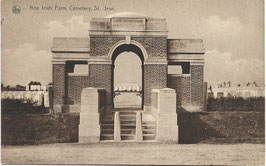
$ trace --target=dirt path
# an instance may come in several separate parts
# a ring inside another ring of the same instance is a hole
[[[2,146],[2,163],[5,164],[174,164],[178,165],[183,164],[189,165],[193,164],[208,165],[212,164],[217,165],[264,165],[264,144],[239,144],[221,145],[205,144],[183,145],[172,144],[144,143],[98,143],[94,144],[53,144],[34,146]]]

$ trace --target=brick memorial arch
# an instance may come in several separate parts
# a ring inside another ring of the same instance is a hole
[[[203,42],[199,39],[168,39],[168,33],[166,19],[162,19],[152,18],[140,15],[128,14],[124,14],[126,13],[105,18],[93,18],[90,22],[89,37],[79,38],[54,38],[52,49],[53,56],[52,60],[53,70],[53,108],[55,112],[80,112],[79,142],[90,142],[99,141],[108,137],[104,134],[104,123],[102,120],[107,112],[113,112],[112,117],[113,132],[108,139],[119,141],[123,140],[123,134],[121,129],[123,120],[122,112],[113,109],[113,64],[116,56],[125,51],[130,51],[135,53],[140,57],[143,67],[143,100],[144,110],[135,111],[135,117],[136,127],[134,131],[134,140],[142,141],[146,139],[142,128],[145,123],[143,120],[147,116],[153,117],[155,125],[154,138],[159,141],[177,141],[178,137],[178,128],[177,124],[176,111],[180,108],[190,111],[204,111],[204,82],[203,78],[204,54]],[[172,72],[176,69],[181,69],[180,73],[170,72],[170,67]]]

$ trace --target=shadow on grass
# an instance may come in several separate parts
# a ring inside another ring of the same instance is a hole
[[[265,143],[264,136],[265,136],[264,129],[264,112],[188,112],[183,108],[179,108],[177,111],[179,131],[179,143],[182,144],[208,143]]]
[[[178,116],[178,120],[179,132],[178,130],[179,138],[179,143],[182,144],[191,144],[198,143],[211,137],[222,138],[226,137],[218,131],[213,128],[208,124],[199,118],[198,114],[203,114],[198,112],[196,113],[192,113],[187,111],[183,108],[179,108],[177,112]]]

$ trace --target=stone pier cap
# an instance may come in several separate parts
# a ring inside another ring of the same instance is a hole
[[[157,92],[157,93],[161,92],[166,93],[176,93],[175,90],[175,89],[168,88],[164,88],[162,89],[152,89],[152,92]]]

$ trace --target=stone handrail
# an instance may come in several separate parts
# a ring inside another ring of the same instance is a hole
[[[121,125],[120,118],[120,114],[117,110],[114,115],[114,141],[119,141],[117,142],[121,141]]]
[[[100,118],[104,115],[105,111],[106,103],[106,93],[105,89],[99,89],[98,87],[97,91],[98,89],[98,111],[100,115]],[[100,119],[98,120],[100,121]]]
[[[140,112],[136,112],[136,130],[135,139],[138,143],[139,142],[143,141],[143,137],[142,124],[142,113]]]

